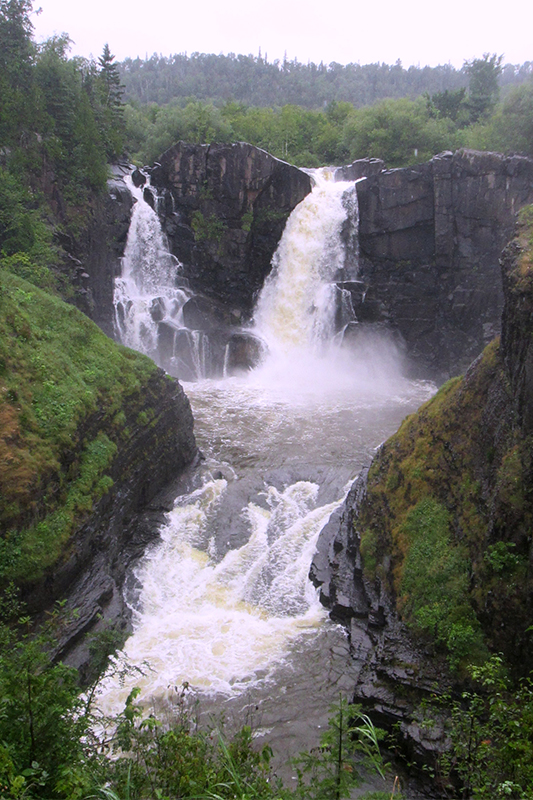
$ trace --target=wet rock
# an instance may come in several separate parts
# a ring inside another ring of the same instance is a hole
[[[430,659],[416,644],[396,613],[393,601],[363,577],[358,537],[354,524],[359,508],[365,497],[367,470],[354,483],[341,510],[334,513],[320,535],[310,571],[310,578],[320,590],[320,600],[330,611],[331,618],[345,626],[349,632],[350,652],[358,675],[351,688],[352,701],[361,704],[371,715],[375,723],[396,734],[410,759],[421,766],[430,764],[446,745],[444,726],[438,722],[431,730],[420,722],[419,711],[421,702],[429,700],[437,689],[443,692],[452,685],[445,664],[437,659]]]
[[[463,371],[499,329],[503,300],[498,258],[513,229],[516,213],[523,205],[533,202],[533,159],[464,150],[453,154],[448,151],[437,156],[427,163],[404,169],[378,170],[357,185],[359,204],[360,279],[368,288],[364,301],[352,296],[357,320],[384,321],[400,333],[414,366],[414,374],[441,380]]]
[[[153,190],[149,187],[145,187],[143,191],[143,198],[146,203],[155,211],[156,205],[156,196]]]
[[[228,340],[225,361],[225,371],[227,375],[231,375],[241,372],[249,371],[259,365],[265,357],[267,352],[266,344],[260,338],[249,332],[244,331],[233,333]]]
[[[111,623],[119,629],[126,630],[130,614],[120,591],[128,565],[142,554],[144,544],[138,545],[138,532],[143,516],[165,486],[179,477],[194,460],[197,454],[190,405],[180,385],[158,369],[141,387],[132,393],[123,409],[121,445],[108,471],[113,483],[108,492],[95,504],[79,529],[73,533],[64,561],[54,565],[37,584],[22,586],[22,597],[30,612],[41,612],[52,607],[57,599],[66,599],[66,610],[73,612],[62,629],[57,645],[57,654],[65,658],[80,646],[84,655],[72,655],[72,663],[86,670],[91,656],[80,643],[87,632],[104,623]],[[103,421],[100,413],[96,412],[84,421],[83,436],[89,440],[114,423],[110,420]],[[155,538],[157,527],[154,523],[150,535]]]
[[[154,322],[160,322],[165,317],[166,311],[165,301],[163,297],[153,298],[150,309],[150,315]]]
[[[133,183],[136,188],[138,188],[145,185],[147,181],[147,175],[142,171],[137,168],[131,173],[131,178]]]
[[[385,162],[377,158],[365,158],[356,160],[352,164],[339,167],[335,170],[335,180],[350,181],[355,181],[365,177],[369,177],[377,175],[385,169]]]
[[[81,310],[93,319],[108,336],[114,336],[114,312],[113,301],[115,276],[120,274],[122,260],[126,243],[133,204],[132,196],[123,179],[130,169],[129,165],[114,165],[114,176],[107,182],[107,193],[96,200],[90,222],[78,241],[64,245],[71,255],[78,259],[89,277],[85,280],[84,287],[89,294],[89,301],[80,306]]]
[[[222,304],[214,300],[202,295],[194,295],[183,305],[183,315],[184,325],[188,328],[195,330],[212,331],[222,328],[229,328],[233,325],[238,324],[239,318],[232,311]]]

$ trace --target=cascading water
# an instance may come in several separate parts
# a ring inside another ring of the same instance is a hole
[[[395,430],[403,417],[428,397],[433,387],[404,380],[394,366],[394,356],[385,345],[362,353],[348,352],[335,345],[336,315],[351,314],[346,298],[336,293],[336,281],[347,277],[342,235],[350,205],[356,202],[352,185],[335,183],[318,174],[314,191],[292,213],[255,312],[256,330],[268,343],[269,355],[261,367],[244,376],[185,384],[195,418],[196,437],[205,458],[189,494],[178,497],[161,531],[161,541],[152,547],[130,578],[128,593],[134,616],[134,631],[124,647],[124,658],[137,665],[148,663],[152,668],[120,682],[111,676],[103,686],[99,703],[108,710],[119,710],[133,685],[139,685],[145,702],[163,700],[174,687],[187,680],[201,692],[204,704],[233,709],[238,716],[246,706],[257,708],[256,720],[271,743],[280,742],[286,755],[317,743],[317,728],[326,721],[328,708],[342,690],[348,693],[355,678],[342,631],[329,623],[307,576],[319,532],[343,499],[348,486],[378,444]],[[126,255],[123,279],[117,281],[117,294],[127,310],[134,291],[122,287],[131,277],[137,287],[151,287],[146,296],[139,290],[139,304],[129,306],[134,330],[140,329],[155,296],[179,300],[151,282],[152,255],[146,257],[147,275],[133,276],[144,268],[130,266]]]
[[[345,278],[346,251],[341,235],[343,224],[350,212],[352,219],[357,216],[357,197],[354,183],[335,182],[331,171],[317,170],[312,173],[315,181],[314,189],[299,205],[290,216],[283,236],[273,260],[273,268],[260,295],[255,314],[255,324],[258,331],[266,340],[271,351],[277,356],[298,350],[304,353],[323,354],[324,348],[331,344],[335,335],[339,291],[335,282]]]
[[[183,375],[190,379],[206,377],[209,363],[209,342],[202,331],[191,331],[185,326],[183,318],[183,307],[191,295],[180,273],[181,264],[170,254],[157,214],[144,199],[143,190],[134,186],[130,178],[126,180],[135,201],[122,266],[122,275],[115,280],[114,302],[115,310],[115,324],[118,336],[122,343],[149,356],[172,373]],[[169,358],[163,364],[160,355],[162,329],[166,337],[172,339]]]

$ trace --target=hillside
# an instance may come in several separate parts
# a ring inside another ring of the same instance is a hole
[[[127,520],[131,510],[140,510],[158,490],[192,459],[195,451],[190,408],[179,384],[166,377],[150,360],[111,341],[82,312],[2,269],[0,273],[0,501],[1,550],[0,583],[4,587],[11,581],[37,592],[41,602],[52,602],[78,576],[99,550],[109,550],[109,567],[127,535]]]

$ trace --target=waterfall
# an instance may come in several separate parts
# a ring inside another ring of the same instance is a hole
[[[160,347],[162,336],[172,338],[170,363],[163,366],[172,367],[172,357],[176,358],[176,342],[183,331],[183,338],[190,342],[192,355],[190,369],[196,377],[202,377],[205,363],[204,350],[201,334],[192,337],[185,327],[183,319],[183,307],[191,295],[184,280],[180,277],[182,266],[170,252],[157,214],[144,199],[142,188],[136,188],[129,177],[125,179],[135,201],[132,213],[126,246],[122,264],[122,274],[115,279],[114,299],[115,313],[115,325],[118,337],[122,343],[151,357],[161,366]]]
[[[311,171],[315,184],[312,191],[292,212],[273,260],[273,267],[259,298],[254,317],[257,331],[266,340],[271,351],[277,354],[310,350],[320,354],[332,340],[337,330],[339,299],[342,293],[335,283],[347,278],[345,241],[342,236],[344,223],[357,224],[357,196],[354,182],[334,182],[334,173],[327,169]],[[344,311],[346,316],[347,305],[345,300]]]
[[[133,664],[140,670],[123,677],[110,675],[101,687],[99,702],[103,710],[118,711],[134,685],[139,685],[145,704],[164,701],[184,680],[195,686],[214,712],[233,708],[242,723],[247,705],[255,709],[267,731],[272,729],[289,755],[309,744],[301,729],[319,730],[340,690],[349,693],[355,680],[343,633],[330,623],[307,576],[318,535],[377,446],[397,428],[403,417],[431,395],[432,387],[403,380],[395,364],[373,349],[362,354],[342,348],[338,333],[355,319],[350,292],[343,286],[357,277],[357,200],[354,183],[335,183],[327,170],[313,171],[314,189],[291,214],[255,311],[253,333],[267,341],[269,354],[254,371],[227,377],[236,348],[248,346],[250,331],[234,332],[221,351],[220,380],[197,380],[186,385],[195,420],[195,434],[204,459],[193,475],[187,493],[176,498],[155,542],[127,580],[126,598],[131,608],[134,629],[118,661]],[[117,327],[125,344],[160,356],[163,338],[169,357],[162,365],[190,381],[209,374],[213,359],[207,334],[185,328],[190,291],[175,285],[181,269],[167,253],[156,216],[138,191],[121,277],[116,280]],[[197,315],[203,306],[193,298]]]

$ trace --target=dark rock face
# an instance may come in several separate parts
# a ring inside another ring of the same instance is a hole
[[[358,278],[364,285],[364,297],[354,295],[354,310],[361,321],[385,322],[401,333],[417,374],[443,379],[463,371],[470,362],[498,332],[503,301],[499,268],[499,255],[512,233],[517,210],[533,201],[533,161],[527,158],[469,151],[444,152],[427,163],[410,168],[376,172],[357,184],[360,220],[360,270]],[[357,163],[348,169],[358,175]]]
[[[180,142],[163,154],[151,174],[151,180],[162,196],[159,211],[173,253],[183,264],[192,289],[215,300],[243,316],[243,321],[250,317],[255,297],[271,267],[271,260],[291,211],[311,191],[311,180],[307,174],[255,147],[244,143],[212,145],[193,145]]]
[[[82,677],[89,666],[90,656],[83,644],[73,650],[88,630],[95,630],[110,621],[120,626],[127,626],[129,613],[122,596],[121,588],[128,565],[143,554],[146,544],[154,538],[163,512],[171,509],[176,490],[167,498],[157,499],[165,486],[177,479],[194,460],[197,454],[193,430],[192,414],[188,400],[179,384],[158,370],[146,385],[140,388],[124,409],[124,429],[129,431],[127,439],[121,443],[110,470],[114,483],[110,491],[94,507],[87,522],[74,534],[64,561],[54,566],[39,584],[25,587],[23,597],[30,611],[39,611],[51,607],[57,598],[67,597],[67,609],[76,610],[76,614],[66,626],[58,643],[58,654],[80,668]],[[102,428],[102,421],[97,413],[84,422],[84,435],[89,437]],[[151,420],[148,425],[143,418],[143,414]]]
[[[81,308],[109,336],[114,337],[114,314],[113,301],[115,276],[120,274],[120,260],[124,254],[130,222],[133,200],[130,192],[123,180],[123,176],[129,173],[130,165],[117,165],[114,169],[114,175],[108,182],[108,193],[104,198],[98,201],[92,211],[91,218],[80,242],[73,245],[74,253],[83,265],[86,275],[87,290],[90,296],[89,309]]]
[[[428,653],[416,644],[396,613],[393,598],[381,586],[377,588],[364,578],[358,539],[355,526],[360,506],[365,497],[367,470],[352,485],[342,510],[334,513],[320,535],[310,572],[311,581],[320,589],[320,598],[333,620],[345,626],[349,633],[350,651],[359,672],[353,695],[353,701],[362,705],[370,712],[375,723],[397,733],[410,762],[421,766],[430,764],[444,748],[446,739],[443,725],[437,720],[433,727],[424,726],[417,718],[417,710],[423,700],[429,700],[438,685],[443,692],[452,685],[445,663],[428,657]]]

